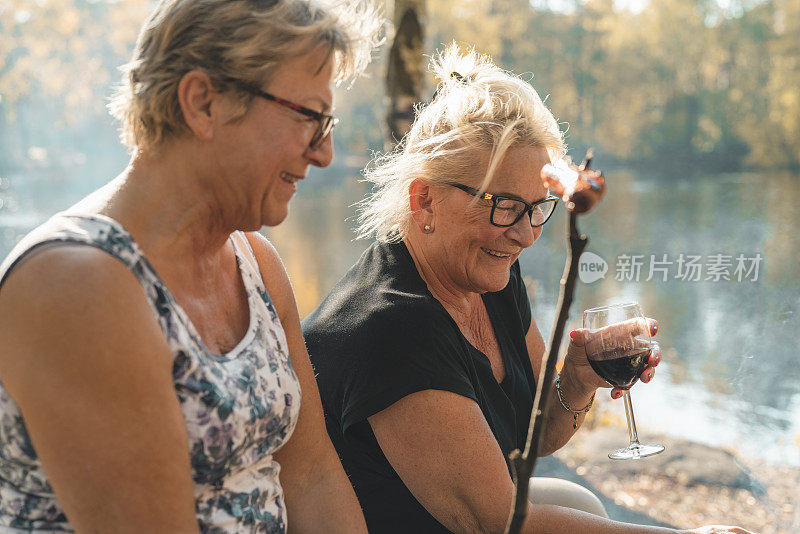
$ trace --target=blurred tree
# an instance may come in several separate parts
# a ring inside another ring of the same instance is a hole
[[[391,148],[410,131],[414,118],[414,106],[423,101],[424,80],[423,49],[425,9],[425,0],[395,0],[393,20],[394,24],[394,35],[389,52],[386,80],[387,96],[387,147]]]
[[[727,118],[737,138],[742,139],[745,161],[754,164],[774,159],[775,134],[769,127],[765,128],[769,121],[769,101],[771,97],[768,90],[770,71],[769,61],[765,61],[769,53],[770,41],[774,38],[770,27],[772,16],[772,5],[763,5],[748,11],[742,17],[725,20],[718,27],[719,40],[717,46],[726,49],[728,55],[721,70],[722,80],[727,86],[722,88],[721,102],[724,107],[721,111]]]
[[[707,60],[708,29],[705,25],[696,3],[683,0],[664,0],[650,4],[648,9],[638,15],[637,31],[644,45],[642,52],[648,59],[651,84],[646,92],[654,112],[650,120],[640,124],[641,134],[633,152],[648,159],[654,157],[674,161],[690,159],[694,154],[692,140],[696,134],[701,111],[699,98],[704,84],[702,73],[703,65]]]
[[[3,126],[0,139],[5,157],[1,164],[8,167],[18,166],[29,157],[32,145],[48,145],[52,150],[71,152],[69,146],[84,134],[97,136],[98,125],[109,123],[104,104],[116,75],[116,67],[130,55],[139,26],[153,4],[152,0],[127,0],[123,2],[110,2],[106,0],[6,0],[7,4],[0,8],[0,122]],[[7,131],[13,126],[13,134]]]
[[[800,169],[800,3],[796,0],[652,0],[638,13],[619,7],[615,0],[397,0],[396,30],[412,37],[393,53],[385,46],[367,73],[374,80],[388,72],[395,102],[388,113],[409,119],[411,103],[428,100],[432,85],[424,74],[425,56],[454,40],[493,56],[500,65],[532,78],[532,82],[567,131],[567,141],[577,152],[590,143],[607,157],[629,162],[650,163],[654,160],[732,171],[740,165]],[[0,11],[0,144],[6,159],[20,157],[32,143],[71,143],[82,131],[92,135],[100,122],[110,129],[103,105],[117,76],[115,68],[129,57],[139,26],[155,0],[6,0]],[[342,163],[358,165],[374,151],[384,149],[386,92],[373,81],[357,81],[351,90],[337,92],[337,114],[344,119],[336,134],[337,148],[360,159]],[[411,57],[414,65],[405,73],[397,67]],[[403,136],[397,125],[394,138]]]
[[[778,133],[776,161],[772,162],[765,161],[759,162],[767,166],[771,163],[782,163],[796,171],[800,171],[800,3],[796,0],[774,0],[773,27],[776,38],[769,46],[770,67],[770,76],[767,89],[770,95],[769,102],[769,117]]]
[[[152,0],[128,0],[121,2],[78,0],[8,0],[11,4],[0,10],[0,93],[3,103],[13,115],[13,105],[22,98],[36,96],[63,100],[66,120],[73,122],[81,116],[74,116],[71,111],[89,106],[99,110],[103,104],[102,94],[96,95],[98,87],[104,89],[120,59],[128,56],[135,40],[137,29],[153,4]]]

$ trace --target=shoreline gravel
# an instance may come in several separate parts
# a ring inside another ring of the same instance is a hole
[[[612,461],[605,456],[613,449],[624,445],[628,431],[616,425],[598,425],[589,423],[564,447],[552,456],[577,476],[579,482],[590,486],[606,504],[613,519],[646,523],[635,519],[645,517],[652,519],[648,524],[661,524],[683,529],[712,524],[736,525],[761,534],[800,534],[800,468],[770,464],[761,460],[740,457],[724,450],[685,440],[647,433],[647,441],[663,443],[668,448],[663,454],[635,461]]]

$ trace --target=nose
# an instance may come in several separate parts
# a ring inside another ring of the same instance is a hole
[[[542,227],[531,227],[529,216],[523,215],[515,224],[507,229],[506,234],[512,241],[523,249],[532,246],[535,241],[539,238],[542,232]]]
[[[330,133],[322,142],[322,143],[318,148],[314,149],[308,147],[306,151],[306,156],[312,165],[322,168],[327,167],[332,161],[334,154],[333,139]]]

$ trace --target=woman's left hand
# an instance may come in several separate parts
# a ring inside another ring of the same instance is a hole
[[[568,350],[564,365],[565,367],[570,366],[573,380],[581,383],[585,388],[612,387],[609,383],[597,375],[589,364],[585,348],[586,336],[589,330],[581,328],[570,332],[571,341]],[[661,362],[661,352],[660,345],[653,340],[647,368],[640,374],[640,380],[645,383],[652,381],[655,371],[655,367]],[[648,318],[651,337],[658,332],[658,322],[654,319]],[[612,388],[611,397],[616,399],[622,396],[622,389]]]

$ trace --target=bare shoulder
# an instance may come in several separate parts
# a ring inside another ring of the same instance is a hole
[[[278,253],[272,243],[262,234],[258,232],[246,232],[245,234],[260,264],[264,261],[263,267],[277,267],[283,270],[283,265]]]
[[[196,532],[196,526],[185,422],[175,391],[172,374],[172,352],[137,278],[118,260],[95,247],[65,245],[37,251],[10,273],[0,293],[0,370],[4,387],[20,408],[30,439],[59,500],[77,531],[118,532],[123,524],[131,532]]]
[[[51,316],[56,312],[70,312],[70,316],[81,314],[97,319],[110,310],[132,307],[137,303],[146,304],[142,287],[127,267],[120,261],[102,250],[87,245],[60,245],[33,252],[8,275],[0,293],[0,313],[9,316],[34,308]]]
[[[246,236],[255,254],[264,283],[280,315],[286,311],[296,308],[290,281],[284,265],[276,249],[266,237],[257,232],[247,232]]]
[[[115,361],[120,353],[141,352],[166,346],[166,342],[147,302],[142,287],[131,272],[118,260],[97,248],[81,245],[63,245],[34,252],[10,273],[0,291],[0,336],[5,342],[0,354],[0,368],[6,387],[12,387],[18,372],[30,377],[40,366],[81,368],[95,358],[103,362]],[[153,355],[162,351],[157,350],[142,361],[169,366],[167,358],[156,359]]]
[[[72,278],[72,282],[79,281],[91,282],[104,279],[115,274],[113,268],[109,271],[110,266],[118,264],[121,268],[120,272],[128,272],[121,262],[109,254],[93,246],[77,244],[59,244],[52,246],[46,245],[28,252],[7,277],[7,281],[3,286],[4,293],[7,287],[18,284],[22,281],[41,283]],[[33,291],[37,287],[31,287],[26,289]]]

